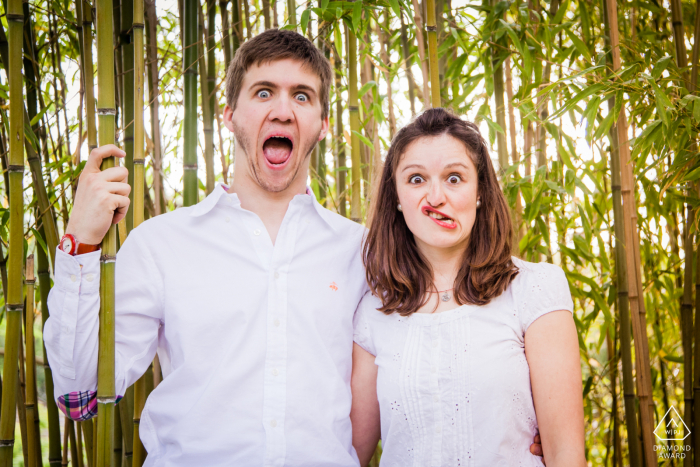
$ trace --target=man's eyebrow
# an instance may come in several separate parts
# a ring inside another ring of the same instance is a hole
[[[263,81],[258,81],[252,84],[251,84],[250,88],[259,87],[267,87],[275,89],[279,87],[274,83],[269,81],[261,80]]]
[[[409,169],[414,168],[425,170],[425,168],[423,165],[419,164],[410,164],[403,168],[402,171],[403,172]]]
[[[252,89],[258,87],[267,87],[273,89],[279,88],[279,86],[271,81],[261,80],[251,84],[250,88]],[[315,88],[311,86],[304,84],[298,84],[292,87],[295,90],[301,90],[309,92],[316,94],[317,92]]]
[[[316,89],[311,86],[304,84],[299,84],[293,87],[293,89],[297,90],[301,90],[310,92],[316,94]]]

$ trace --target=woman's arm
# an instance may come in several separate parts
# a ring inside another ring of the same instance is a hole
[[[545,314],[530,325],[525,334],[525,348],[527,360],[530,368],[531,383],[536,414],[542,442],[542,446],[548,467],[568,466],[573,467],[586,466],[584,443],[584,421],[582,397],[582,383],[577,332],[571,312],[563,310]]]
[[[380,436],[380,412],[376,389],[377,377],[377,367],[375,363],[375,357],[357,344],[353,344],[353,364],[351,381],[352,399],[352,404],[350,416],[352,424],[353,443],[362,467],[367,466],[377,446]]]

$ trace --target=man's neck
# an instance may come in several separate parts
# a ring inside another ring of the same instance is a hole
[[[271,192],[264,189],[249,177],[245,175],[238,177],[234,174],[233,181],[228,191],[230,193],[236,193],[241,203],[241,207],[258,215],[264,224],[272,242],[274,244],[282,222],[291,201],[295,195],[306,193],[306,186],[296,181],[291,184],[287,189],[281,192]]]

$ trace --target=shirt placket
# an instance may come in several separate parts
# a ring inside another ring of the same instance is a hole
[[[267,343],[264,374],[263,418],[266,440],[265,466],[284,466],[286,454],[286,443],[285,430],[287,366],[287,296],[289,268],[293,255],[299,218],[299,206],[291,202],[277,237],[268,269],[268,290],[267,323]]]
[[[433,440],[431,452],[431,465],[437,467],[441,466],[442,460],[442,452],[443,422],[441,398],[439,383],[441,342],[440,335],[440,322],[439,315],[435,315],[430,326],[431,341],[430,348],[430,390],[433,400],[432,400],[434,427]]]

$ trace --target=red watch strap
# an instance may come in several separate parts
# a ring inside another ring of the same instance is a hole
[[[96,251],[100,249],[100,245],[91,245],[79,243],[77,248],[76,255],[79,255]]]

